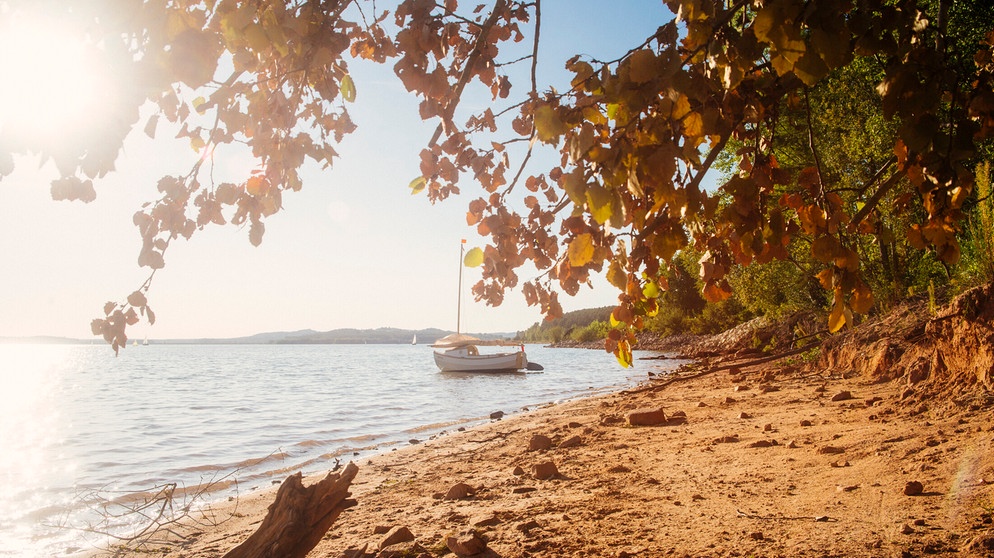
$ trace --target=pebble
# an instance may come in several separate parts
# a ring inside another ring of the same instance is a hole
[[[529,441],[529,451],[542,451],[550,449],[553,444],[552,440],[547,436],[539,434],[534,434]]]
[[[414,540],[415,538],[412,532],[406,526],[396,526],[389,531],[379,545],[380,550],[392,545]]]
[[[630,426],[652,426],[664,424],[668,421],[662,408],[649,408],[647,409],[639,409],[629,412],[627,416],[627,421]]]
[[[445,495],[443,499],[448,500],[457,500],[466,498],[475,493],[475,491],[472,487],[465,483],[457,483],[451,487]]]
[[[446,546],[451,552],[457,556],[472,556],[484,552],[487,548],[486,542],[473,530],[465,530],[453,535],[447,536],[445,542]]]
[[[841,391],[832,396],[831,401],[835,402],[839,401],[843,401],[853,399],[853,394],[849,391]]]
[[[559,475],[559,471],[554,462],[549,461],[533,464],[532,471],[532,475],[535,479],[542,480],[547,480],[555,477]]]
[[[922,483],[918,481],[910,481],[906,483],[904,488],[903,493],[908,496],[914,496],[921,495],[924,491],[924,487]]]

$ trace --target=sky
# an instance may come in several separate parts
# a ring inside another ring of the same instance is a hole
[[[466,247],[483,246],[484,240],[464,221],[468,202],[478,196],[479,188],[466,179],[460,184],[463,194],[432,206],[424,195],[411,196],[407,183],[420,174],[418,154],[437,124],[419,120],[416,100],[386,66],[349,62],[358,95],[348,110],[359,128],[336,148],[341,156],[329,170],[305,166],[303,190],[284,194],[282,211],[266,220],[266,234],[259,248],[249,244],[247,230],[232,226],[210,227],[172,243],[148,295],[157,320],[153,327],[143,323],[129,330],[130,337],[157,339],[239,337],[263,332],[349,328],[456,329],[460,239],[467,239]],[[144,202],[155,200],[157,178],[189,169],[197,155],[186,145],[166,137],[146,138],[139,125],[128,138],[114,173],[95,183],[98,198],[90,203],[52,201],[48,183],[57,175],[51,163],[40,167],[37,157],[16,157],[14,172],[0,181],[0,337],[51,336],[91,339],[89,324],[107,301],[120,301],[143,283],[149,271],[136,265],[141,242],[131,217]],[[544,0],[539,72],[539,85],[568,83],[562,63],[578,52],[610,61],[636,46],[672,17],[659,0]],[[474,302],[469,287],[479,279],[479,269],[464,268],[461,325],[464,332],[516,332],[542,319],[538,307],[528,307],[519,291],[508,292],[500,308]],[[72,118],[63,114],[51,122],[51,111],[25,109],[30,101],[0,97],[0,122],[29,118],[37,127],[72,125]],[[591,290],[584,287],[576,297],[559,294],[565,311],[615,304],[618,293],[599,277]],[[491,104],[489,95],[469,91],[462,108],[475,111]],[[235,172],[251,161],[217,155],[217,172]],[[0,56],[0,72],[17,76],[23,64]],[[554,160],[549,154],[527,167],[534,173],[546,172]],[[71,112],[72,102],[62,94],[44,102]],[[112,95],[109,83],[97,83],[94,95]],[[521,269],[520,283],[533,278],[534,270]],[[75,88],[78,97],[89,89]],[[26,68],[45,63],[37,59]]]

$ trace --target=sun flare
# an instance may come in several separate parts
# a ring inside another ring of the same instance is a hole
[[[0,124],[0,135],[29,143],[46,145],[87,124],[87,117],[99,102],[101,82],[99,69],[93,59],[94,46],[87,41],[83,32],[68,23],[33,14],[8,11],[0,14]]]

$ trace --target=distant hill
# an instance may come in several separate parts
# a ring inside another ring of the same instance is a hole
[[[614,306],[605,306],[568,312],[559,318],[549,321],[537,322],[523,332],[519,333],[519,337],[528,342],[549,342],[558,341],[575,329],[585,327],[594,322],[608,322]]]
[[[455,332],[433,328],[414,330],[391,328],[365,329],[342,328],[324,332],[319,332],[311,329],[279,332],[266,332],[243,337],[231,338],[159,339],[150,339],[149,344],[410,344],[416,335],[418,344],[431,344],[440,338]],[[82,340],[56,337],[37,336],[18,338],[0,338],[0,343],[53,344],[85,344],[102,343],[97,337]],[[467,333],[482,339],[517,339],[517,333]]]

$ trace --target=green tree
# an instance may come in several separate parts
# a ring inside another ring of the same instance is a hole
[[[347,108],[361,88],[348,71],[357,59],[390,64],[405,87],[420,98],[420,117],[440,122],[420,157],[420,173],[409,186],[436,202],[473,184],[467,220],[485,239],[481,281],[473,288],[476,297],[499,305],[506,289],[519,287],[518,268],[530,262],[542,275],[519,286],[528,301],[552,316],[561,313],[557,292],[572,294],[603,270],[621,295],[611,318],[626,331],[612,330],[609,345],[623,363],[630,362],[634,330],[660,309],[658,299],[672,256],[690,245],[698,252],[703,296],[715,302],[731,297],[729,274],[735,266],[784,260],[797,242],[809,246],[820,283],[830,295],[829,328],[835,332],[874,305],[863,261],[868,251],[864,239],[879,237],[884,212],[895,207],[909,217],[889,222],[887,232],[951,265],[959,259],[964,203],[971,197],[976,156],[994,133],[994,65],[991,8],[986,3],[943,0],[764,0],[758,1],[664,0],[676,18],[661,24],[653,36],[633,39],[632,50],[614,61],[576,55],[564,63],[573,76],[569,91],[542,89],[535,71],[540,39],[542,1],[497,0],[479,7],[450,0],[402,0],[386,12],[371,2],[191,0],[139,2],[107,1],[46,3],[51,16],[81,21],[89,41],[125,86],[103,128],[59,150],[5,130],[0,147],[0,175],[10,172],[13,153],[35,152],[54,159],[62,176],[51,185],[56,199],[93,199],[92,181],[111,171],[127,130],[140,126],[152,136],[161,120],[172,122],[196,151],[187,170],[158,180],[160,195],[134,216],[143,243],[138,262],[154,272],[163,267],[169,243],[212,224],[246,225],[251,243],[262,242],[265,219],[280,210],[282,194],[302,188],[298,170],[306,158],[328,166],[336,155],[334,145],[355,129]],[[871,121],[865,138],[850,126],[834,127],[817,115],[845,110],[832,104],[832,80],[844,87],[851,73],[874,78]],[[147,303],[148,281],[121,303],[109,303],[92,329],[117,348],[126,342],[126,325],[155,317]],[[239,182],[213,184],[204,163],[233,145],[247,145],[256,161]],[[503,43],[522,41],[531,34],[531,75],[514,88],[498,57]],[[462,120],[455,112],[467,86],[485,87],[499,105]],[[715,193],[704,190],[702,182],[732,142],[738,145],[731,171]],[[836,175],[825,145],[850,146],[851,172]],[[550,169],[531,169],[533,149],[557,149],[561,162]],[[1,15],[9,21],[33,3],[10,0]],[[156,113],[140,122],[138,107],[152,102]],[[512,163],[508,148],[517,143],[530,146]],[[803,144],[809,153],[786,155]]]

